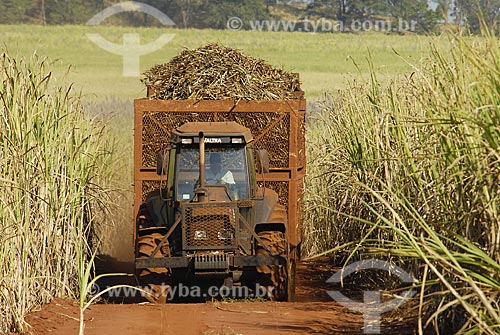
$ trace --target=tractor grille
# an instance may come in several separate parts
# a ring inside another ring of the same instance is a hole
[[[194,204],[182,204],[181,206],[183,217],[183,242],[184,250],[193,250],[232,249],[236,248],[237,234],[237,211],[236,204]]]

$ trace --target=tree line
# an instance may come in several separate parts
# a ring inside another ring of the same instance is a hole
[[[173,0],[169,1],[159,0],[141,0],[167,14],[176,24],[178,28],[201,28],[224,29],[230,17],[239,17],[244,23],[253,20],[306,20],[329,19],[349,24],[355,21],[378,20],[395,20],[400,19],[417,22],[418,32],[437,32],[440,25],[450,23],[462,25],[474,32],[479,31],[481,23],[479,18],[480,14],[486,24],[496,28],[499,20],[500,0],[436,0],[432,1],[424,0],[252,0],[248,1],[232,0]],[[121,1],[117,0],[1,0],[0,5],[0,24],[14,24],[18,23],[48,25],[73,24],[83,24],[100,11]],[[155,20],[142,13],[122,13],[106,20],[106,24],[142,26],[155,25]]]

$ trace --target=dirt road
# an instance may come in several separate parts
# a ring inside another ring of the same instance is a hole
[[[118,304],[97,304],[90,307],[85,314],[85,335],[109,334],[130,335],[134,334],[169,335],[222,335],[243,334],[247,335],[276,334],[362,334],[363,316],[350,311],[331,300],[325,291],[334,289],[325,282],[334,272],[326,258],[318,261],[301,263],[298,268],[297,302],[292,303],[231,301],[215,301],[185,304],[175,303],[160,305],[148,303]],[[43,335],[78,334],[78,309],[75,303],[61,300],[56,300],[39,311],[31,314],[26,321],[33,327],[33,333]],[[394,334],[414,333],[407,330],[401,329],[383,332]]]

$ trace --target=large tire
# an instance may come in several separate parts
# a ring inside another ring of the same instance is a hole
[[[137,274],[139,283],[145,291],[149,293],[145,295],[145,298],[154,303],[166,303],[168,299],[168,287],[171,271],[166,268],[149,268],[145,269],[140,269]],[[137,258],[145,258],[150,257],[163,238],[164,236],[158,233],[154,233],[149,235],[140,236],[137,241]],[[154,256],[156,258],[161,258],[170,256],[170,252],[168,242],[166,242]]]
[[[268,298],[275,301],[287,301],[288,297],[288,276],[287,265],[265,265],[265,266],[256,266],[257,276],[257,283],[261,286],[266,287],[267,297]],[[262,231],[257,234],[270,251],[272,255],[280,255],[286,258],[287,245],[284,233],[277,231]],[[256,250],[256,255],[271,255],[263,246],[258,243]]]

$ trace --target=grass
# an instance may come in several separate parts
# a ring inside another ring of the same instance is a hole
[[[409,70],[408,65],[394,53],[393,49],[397,50],[407,60],[418,61],[428,46],[429,39],[421,36],[399,36],[379,34],[325,34],[241,31],[237,32],[214,30],[180,30],[152,28],[99,27],[74,26],[55,26],[37,27],[26,25],[0,25],[2,43],[12,55],[30,55],[35,51],[41,55],[60,60],[54,65],[54,72],[60,77],[71,64],[72,70],[68,77],[78,90],[82,89],[87,99],[101,101],[111,96],[128,101],[145,96],[144,88],[137,78],[122,77],[122,57],[104,51],[92,43],[84,34],[97,32],[113,43],[121,43],[123,33],[138,32],[141,37],[141,44],[145,44],[154,40],[163,33],[175,33],[174,39],[161,50],[142,57],[140,65],[141,71],[145,71],[155,64],[168,61],[185,47],[194,48],[212,42],[220,42],[229,47],[237,48],[250,55],[264,59],[272,64],[301,74],[304,89],[308,99],[321,98],[326,91],[332,92],[346,87],[347,79],[358,72],[351,58],[359,63],[361,73],[370,74],[365,61],[370,49],[375,68],[381,79],[390,78],[396,74]]]
[[[27,58],[13,58],[3,52],[0,56],[0,276],[2,291],[0,297],[1,333],[22,332],[28,330],[23,317],[31,309],[55,296],[59,297],[71,295],[78,296],[79,290],[87,284],[87,279],[81,269],[92,268],[90,256],[99,242],[94,235],[109,206],[109,186],[111,178],[112,144],[103,124],[83,113],[82,104],[71,92],[70,86],[62,82],[54,83],[50,69],[50,62],[34,56]]]
[[[306,242],[310,252],[315,253],[345,246],[352,256],[385,258],[412,270],[420,286],[418,334],[432,330],[446,334],[497,334],[500,330],[498,297],[500,293],[500,220],[498,214],[500,203],[500,55],[497,38],[488,35],[474,39],[451,35],[446,44],[437,41],[423,60],[413,66],[412,74],[396,78],[389,85],[379,80],[375,70],[365,83],[359,82],[324,103],[323,112],[310,116],[308,132],[309,152],[306,235],[315,237]]]

